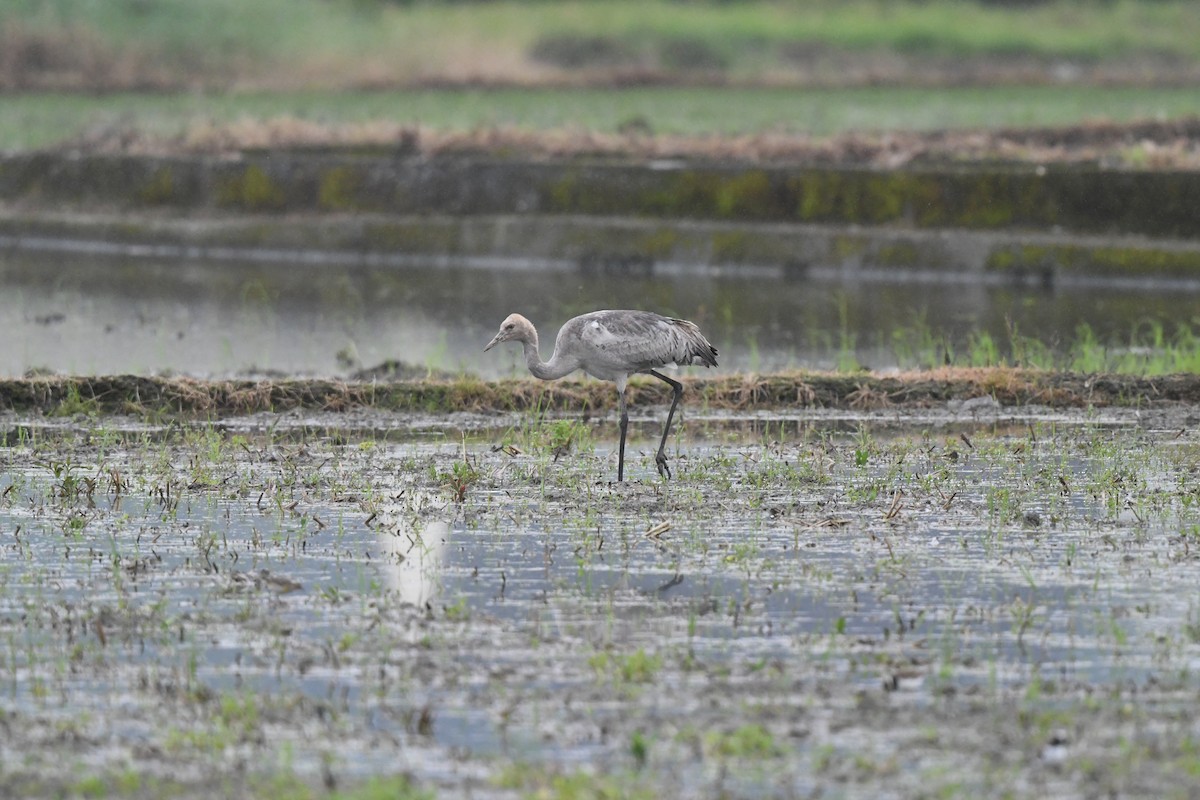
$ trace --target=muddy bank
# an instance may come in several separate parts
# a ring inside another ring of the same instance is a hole
[[[473,377],[425,381],[251,380],[206,381],[188,378],[123,376],[101,377],[46,376],[0,381],[0,408],[18,413],[39,412],[49,415],[115,413],[157,417],[216,416],[299,409],[339,412],[365,408],[427,413],[551,410],[586,414],[615,407],[615,393],[610,383],[572,380],[544,383],[532,379],[486,382]],[[1035,405],[1052,408],[1114,407],[1152,407],[1175,404],[1200,405],[1200,376],[1188,374],[1148,377],[1125,375],[1091,375],[1006,369],[948,369],[899,375],[798,373],[684,379],[688,401],[694,407],[741,410],[808,408],[867,410],[895,407],[916,408],[947,404],[954,408]],[[627,393],[631,406],[668,403],[670,393],[657,381],[634,380]]]

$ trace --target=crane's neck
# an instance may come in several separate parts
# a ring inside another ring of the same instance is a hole
[[[536,377],[543,380],[553,380],[563,377],[576,369],[577,364],[564,363],[556,349],[549,362],[543,362],[540,356],[536,331],[531,339],[523,342],[524,355],[529,371]]]

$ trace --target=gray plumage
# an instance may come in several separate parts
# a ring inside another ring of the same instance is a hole
[[[549,361],[542,362],[539,352],[537,331],[529,320],[518,314],[511,314],[501,325],[500,330],[484,349],[486,351],[505,341],[517,341],[522,344],[527,365],[533,376],[546,380],[561,378],[579,369],[596,378],[616,382],[620,411],[620,439],[618,481],[623,480],[623,463],[628,418],[625,401],[625,392],[629,376],[638,373],[650,374],[672,385],[674,396],[656,459],[659,473],[668,479],[670,475],[664,451],[673,416],[682,394],[682,384],[655,370],[668,364],[716,366],[717,351],[692,322],[663,316],[651,312],[627,310],[607,310],[589,313],[573,318],[563,325],[556,338],[554,352]]]

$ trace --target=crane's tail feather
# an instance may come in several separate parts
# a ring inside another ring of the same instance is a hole
[[[682,366],[693,365],[703,365],[707,367],[716,367],[718,351],[703,335],[695,324],[686,320],[673,319],[672,321],[682,330],[686,338],[686,354],[684,359],[676,362]]]
[[[703,347],[700,347],[692,351],[691,355],[690,364],[698,365],[702,364],[707,367],[713,367],[717,366],[717,357],[718,353],[717,349],[710,344],[705,342]]]

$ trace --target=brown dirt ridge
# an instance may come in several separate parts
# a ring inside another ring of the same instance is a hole
[[[582,412],[607,409],[616,404],[612,384],[584,379],[544,383],[529,379],[507,379],[491,382],[475,378],[359,382],[327,379],[207,380],[179,377],[124,376],[98,377],[72,376],[36,376],[0,381],[0,409],[17,413],[37,413],[53,416],[109,414],[162,417],[214,417],[301,409],[335,412],[366,408],[427,413],[551,411]],[[685,380],[689,402],[715,409],[745,411],[787,408],[824,408],[868,411],[894,407],[921,408],[987,397],[1001,406],[1037,405],[1051,408],[1200,406],[1200,375],[1180,374],[1150,377],[1110,374],[1085,374],[1006,368],[946,368],[890,375],[804,372],[735,375]],[[667,403],[670,395],[656,382],[633,381],[627,395],[632,406]]]

